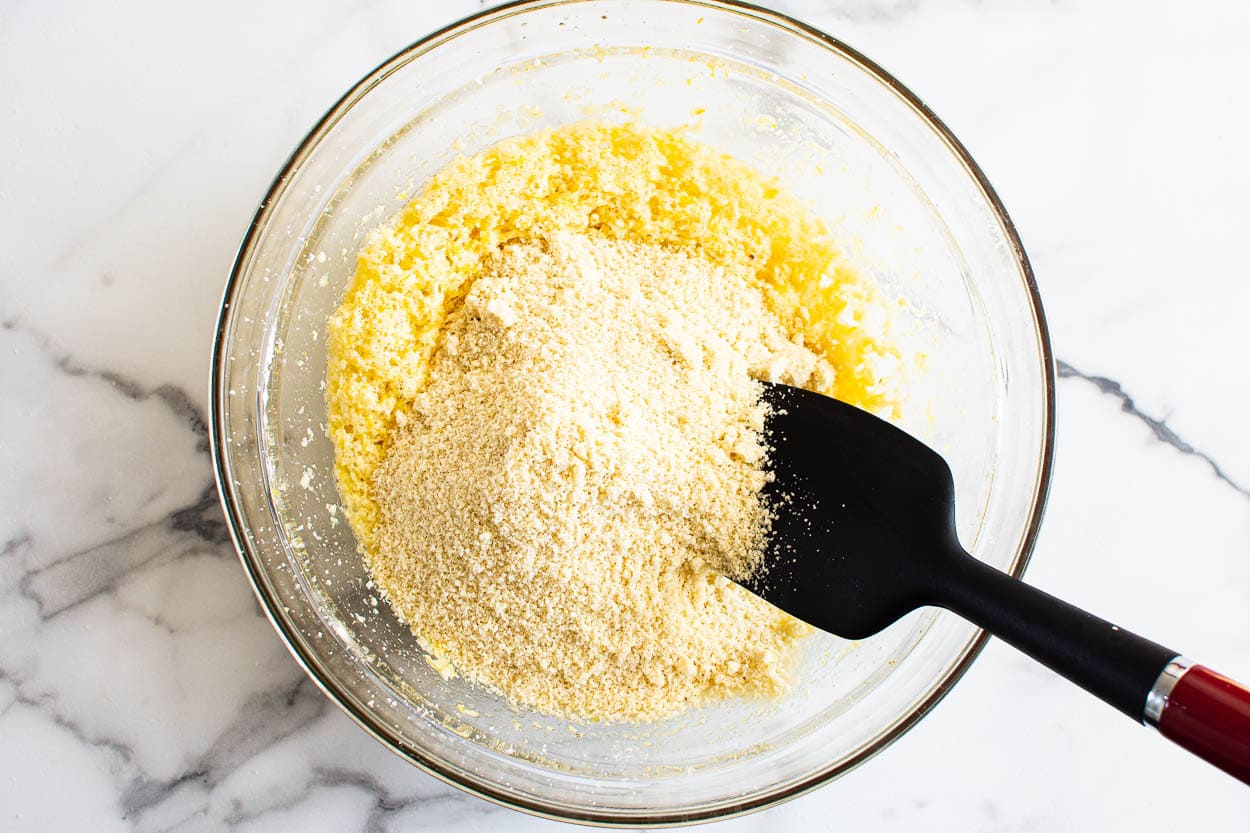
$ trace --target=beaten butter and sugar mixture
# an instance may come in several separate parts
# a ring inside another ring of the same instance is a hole
[[[804,626],[726,579],[756,570],[765,548],[770,509],[760,497],[768,477],[760,378],[801,385],[873,407],[886,395],[871,366],[883,348],[856,328],[856,317],[872,297],[871,289],[843,266],[826,230],[801,205],[753,170],[671,131],[584,123],[513,140],[440,172],[390,226],[375,232],[360,256],[356,276],[330,326],[329,423],[344,506],[378,587],[437,663],[538,710],[593,720],[656,719],[692,705],[732,696],[781,692]]]

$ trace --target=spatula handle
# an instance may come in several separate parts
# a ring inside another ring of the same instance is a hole
[[[1145,719],[1148,724],[1156,726],[1163,736],[1242,781],[1250,785],[1250,690],[1202,665],[1191,665],[1181,657],[1169,663],[1148,698]]]
[[[963,616],[1139,721],[1155,726],[1166,738],[1250,785],[1250,690],[1200,665],[1191,665],[1173,651],[1116,626],[961,553],[942,575],[934,602]]]
[[[958,555],[935,575],[935,602],[982,627],[1139,722],[1142,718],[1148,694],[1165,667],[1179,653],[1139,636],[1012,577],[960,551]]]

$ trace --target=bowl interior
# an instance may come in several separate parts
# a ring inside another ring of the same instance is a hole
[[[919,611],[872,639],[853,644],[822,633],[806,641],[794,692],[780,702],[729,702],[650,725],[586,725],[517,709],[496,695],[439,674],[372,586],[340,510],[325,425],[325,327],[353,272],[355,255],[371,229],[387,220],[444,162],[515,134],[589,118],[689,126],[692,136],[777,175],[829,222],[855,264],[875,278],[890,301],[891,330],[910,360],[895,368],[906,394],[901,422],[944,454],[955,471],[960,537],[975,555],[1003,569],[1022,569],[1044,494],[1050,435],[1050,367],[1043,326],[1022,252],[993,197],[952,140],[904,91],[849,50],[771,14],[715,3],[579,0],[506,7],[433,36],[380,67],[331,111],[280,174],[241,251],[226,299],[215,365],[214,424],[222,489],[249,572],[276,625],[321,685],[370,731],[402,753],[470,789],[532,810],[584,819],[656,823],[732,812],[784,797],[858,763],[915,720],[951,683],[976,646],[976,630],[950,615]]]

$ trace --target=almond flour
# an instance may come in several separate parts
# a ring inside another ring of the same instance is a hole
[[[560,233],[503,247],[448,319],[429,369],[429,380],[376,472],[374,492],[380,511],[374,572],[393,607],[431,651],[463,674],[535,709],[595,720],[658,719],[690,704],[737,693],[770,693],[782,682],[790,644],[803,626],[723,578],[748,575],[761,557],[770,516],[759,494],[767,479],[759,378],[828,388],[834,374],[828,363],[788,337],[747,277],[680,251],[586,235]]]

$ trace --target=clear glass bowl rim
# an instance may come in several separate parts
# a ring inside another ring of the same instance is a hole
[[[263,611],[298,664],[328,698],[367,733],[402,758],[444,782],[489,801],[544,818],[600,826],[625,827],[665,827],[735,817],[770,807],[810,792],[872,758],[917,723],[953,688],[982,650],[988,636],[980,631],[927,698],[916,703],[907,715],[870,746],[848,760],[815,773],[791,787],[705,812],[665,813],[625,820],[615,815],[586,812],[571,814],[494,790],[488,782],[472,782],[402,741],[368,713],[354,708],[341,683],[295,638],[293,625],[284,614],[281,601],[273,596],[263,576],[261,561],[252,551],[227,470],[222,384],[230,346],[227,339],[230,311],[241,285],[243,269],[287,180],[341,117],[360,99],[392,72],[434,47],[480,26],[537,9],[581,4],[589,0],[515,0],[474,13],[431,33],[400,50],[362,78],[334,103],[295,148],[271,183],[252,218],[237,253],[223,293],[212,349],[209,398],[211,450],[219,497],[236,551]],[[941,140],[972,177],[1000,225],[1024,280],[1043,363],[1045,409],[1041,466],[1023,544],[1010,572],[1015,578],[1023,575],[1032,554],[1047,502],[1053,467],[1055,432],[1055,362],[1038,287],[1022,241],[1000,198],[965,146],[921,99],[877,63],[833,36],[782,13],[736,0],[663,0],[742,15],[812,41],[854,63],[905,101]]]

